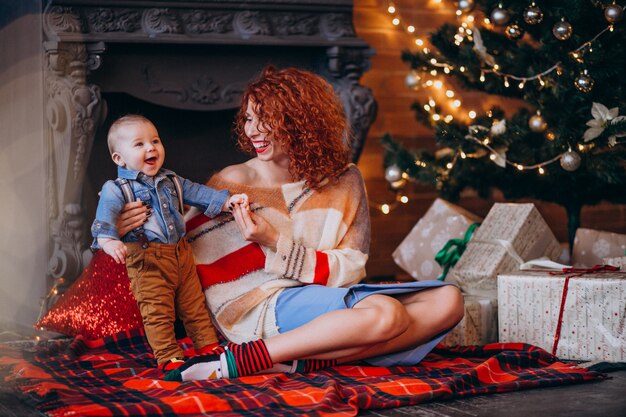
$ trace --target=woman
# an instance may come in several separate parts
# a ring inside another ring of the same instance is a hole
[[[376,365],[411,364],[419,362],[463,316],[463,300],[458,288],[436,281],[427,281],[389,285],[355,285],[365,277],[365,264],[368,257],[370,233],[369,213],[363,180],[357,167],[349,163],[348,126],[340,103],[329,84],[314,74],[296,69],[276,70],[270,67],[244,93],[235,128],[240,148],[256,156],[244,163],[225,168],[208,182],[210,187],[228,188],[231,193],[247,193],[252,204],[248,207],[234,205],[231,213],[211,219],[192,212],[187,223],[187,237],[192,246],[209,307],[217,326],[231,342],[209,355],[194,357],[165,378],[175,380],[200,379],[241,376],[268,370],[290,371],[315,369],[333,364],[365,359]],[[142,223],[144,209],[130,206],[122,216],[120,233]]]

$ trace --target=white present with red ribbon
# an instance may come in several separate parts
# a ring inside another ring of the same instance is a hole
[[[493,343],[498,341],[497,309],[497,300],[494,298],[465,295],[464,305],[465,313],[463,318],[446,336],[441,343],[445,346],[465,346],[478,345],[482,346],[489,343]]]
[[[527,271],[497,275],[499,342],[521,342],[538,346],[554,354],[560,359],[581,360],[587,361],[596,360],[615,362],[626,361],[626,273],[610,266],[599,266],[592,268],[566,268],[560,272],[538,271]]]
[[[464,293],[489,297],[496,297],[496,290],[497,274],[518,271],[526,262],[540,258],[546,258],[550,260],[557,260],[561,253],[561,246],[539,212],[532,203],[521,204],[509,203],[495,203],[474,235],[457,263],[450,271],[451,278],[458,284]]]

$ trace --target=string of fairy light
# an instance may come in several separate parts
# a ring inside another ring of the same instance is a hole
[[[411,43],[420,48],[431,68],[425,71],[411,70],[405,80],[406,86],[415,90],[425,87],[429,88],[428,99],[422,106],[434,124],[441,121],[451,123],[455,117],[466,121],[475,119],[478,114],[473,108],[464,112],[462,102],[455,91],[438,77],[442,71],[446,76],[454,71],[465,72],[467,68],[439,61],[431,52],[431,48],[416,32],[416,26],[407,23],[393,1],[387,1],[386,10],[392,25],[401,29],[412,39]],[[474,14],[472,1],[454,1],[456,8],[455,14],[459,23],[458,29],[453,41],[457,46],[466,41],[473,42],[475,51],[485,65],[481,70],[479,80],[485,83],[487,74],[501,78],[505,88],[511,87],[510,80],[515,80],[519,89],[524,89],[527,83],[536,81],[541,89],[550,82],[549,75],[554,72],[560,77],[562,61],[557,62],[541,72],[528,76],[521,76],[505,72],[483,46],[479,30],[474,28],[476,20],[481,18],[478,13]],[[501,166],[510,165],[521,171],[535,170],[541,175],[546,174],[545,166],[561,161],[561,165],[566,169],[563,163],[564,157],[580,161],[580,156],[572,151],[572,146],[565,152],[543,161],[532,164],[523,164],[508,160],[505,155],[490,146],[490,137],[488,133],[483,139],[476,138],[475,133],[490,129],[479,125],[471,125],[465,138],[482,146],[488,151],[490,160]],[[584,54],[592,51],[593,43],[608,31],[613,31],[615,22],[621,20],[623,8],[614,4],[605,7],[605,16],[609,24],[593,37],[576,48],[568,54],[570,58],[584,64]],[[392,188],[396,190],[395,202],[375,205],[383,214],[387,214],[400,203],[406,203],[410,200],[401,192],[410,177],[405,173],[401,173],[398,179],[396,174],[392,179],[386,177]],[[549,129],[538,108],[535,114],[529,120],[529,126],[535,133],[543,133],[547,140],[556,140],[556,134]],[[501,3],[488,17],[482,17],[482,26],[488,30],[494,30],[494,24],[503,25],[501,19],[505,17],[504,25],[509,20],[505,10]],[[429,168],[438,170],[440,174],[447,175],[459,159],[484,157],[484,155],[466,154],[460,148],[444,169],[432,166]],[[543,17],[543,13],[532,0],[525,12],[525,21],[530,24],[540,23]],[[553,27],[553,34],[557,39],[566,40],[571,36],[571,27],[564,18]],[[576,88],[584,92],[589,92],[593,85],[593,80],[584,69],[575,81]],[[524,35],[523,30],[516,25],[509,25],[504,33],[511,39],[517,39]],[[582,152],[595,145],[579,143],[573,147]],[[424,161],[416,160],[415,165],[424,168],[429,167]],[[429,3],[445,7],[443,0],[434,0]],[[503,121],[493,120],[491,125],[494,127]],[[611,18],[607,12],[620,14],[615,18]],[[444,115],[436,109],[448,109]],[[431,76],[423,82],[422,76]],[[442,99],[446,101],[446,106],[442,106]],[[526,16],[534,20],[526,20]]]

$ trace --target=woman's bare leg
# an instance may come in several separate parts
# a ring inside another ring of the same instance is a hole
[[[382,295],[372,295],[359,302],[351,309],[333,311],[325,314],[300,327],[264,340],[274,363],[306,358],[321,359],[339,359],[343,362],[366,358],[403,350],[422,344],[443,331],[452,327],[462,318],[463,312],[462,296],[457,288],[452,286],[444,286],[397,297]]]

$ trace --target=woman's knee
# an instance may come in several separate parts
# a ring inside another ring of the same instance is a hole
[[[442,312],[442,319],[444,322],[444,326],[449,328],[457,324],[464,317],[464,299],[462,294],[458,287],[451,285],[447,285],[439,288],[439,302]]]
[[[354,307],[363,309],[363,313],[367,315],[365,322],[368,333],[373,342],[379,342],[391,339],[403,333],[410,325],[411,319],[404,305],[394,298],[382,295],[371,295]]]

